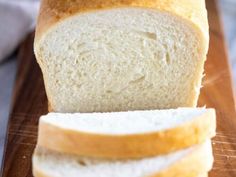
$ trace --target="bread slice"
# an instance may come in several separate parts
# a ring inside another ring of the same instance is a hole
[[[206,141],[204,144],[198,145],[166,155],[134,160],[117,161],[112,161],[92,159],[68,155],[63,154],[50,151],[40,148],[35,151],[33,158],[33,173],[35,177],[81,177],[149,177],[197,177],[201,174],[207,173],[212,167],[213,161],[212,150],[210,141]]]
[[[37,60],[42,70],[47,94],[51,111],[60,112],[101,112],[154,109],[185,107],[196,106],[201,84],[203,68],[208,48],[209,38],[208,32],[207,13],[205,7],[205,0],[86,0],[67,1],[63,0],[43,0],[37,25],[34,48]]]
[[[40,118],[38,138],[38,145],[56,151],[75,154],[88,157],[118,159],[137,158],[150,156],[168,153],[180,149],[191,146],[191,145],[201,143],[215,135],[216,124],[215,111],[214,109],[195,108],[181,108],[177,109],[144,111],[117,112],[107,113],[77,113],[73,114],[65,113],[50,113],[47,115]]]

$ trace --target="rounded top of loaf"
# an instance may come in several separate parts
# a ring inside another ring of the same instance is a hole
[[[165,11],[178,16],[184,19],[189,21],[194,27],[199,29],[204,34],[205,40],[208,45],[209,38],[208,29],[207,13],[205,5],[205,0],[105,0],[107,1],[101,0],[42,0],[41,5],[40,11],[37,24],[36,31],[35,41],[37,42],[46,32],[49,28],[53,26],[60,21],[66,18],[74,15],[78,13],[95,12],[98,10],[103,10],[107,9],[127,7],[134,8],[144,8],[157,10],[161,11]]]

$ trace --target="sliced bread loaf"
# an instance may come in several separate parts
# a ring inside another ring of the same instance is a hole
[[[175,152],[167,155],[135,160],[116,161],[112,161],[92,159],[79,157],[58,153],[51,151],[46,150],[38,147],[35,152],[33,158],[33,172],[35,177],[199,177],[206,174],[212,167],[213,161],[212,150],[210,141],[208,141],[203,144],[192,146],[192,147]]]
[[[43,0],[36,30],[34,49],[37,60],[42,70],[47,94],[51,111],[60,112],[102,112],[136,110],[187,107],[196,106],[200,88],[204,64],[208,48],[209,37],[208,32],[207,13],[205,7],[205,0],[91,0],[75,0],[71,1],[59,0]]]
[[[216,124],[215,113],[214,109],[194,108],[180,108],[178,109],[143,111],[117,112],[107,113],[77,113],[73,114],[65,113],[50,113],[47,115],[40,118],[38,138],[38,145],[55,151],[75,154],[88,157],[119,159],[134,158],[144,157],[167,153],[190,146],[194,144],[202,143],[215,135]]]

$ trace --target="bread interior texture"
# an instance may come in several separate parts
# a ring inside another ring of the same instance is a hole
[[[196,106],[202,79],[203,67],[206,55],[203,36],[198,28],[190,22],[180,17],[167,12],[142,8],[118,8],[86,13],[79,13],[60,21],[48,30],[46,34],[39,40],[36,46],[36,51],[40,51],[40,54],[36,54],[44,76],[45,84],[47,93],[52,110],[60,112],[102,112],[170,108]]]

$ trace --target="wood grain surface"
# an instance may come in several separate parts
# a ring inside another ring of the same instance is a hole
[[[19,67],[14,90],[12,109],[9,120],[5,149],[5,156],[1,170],[2,177],[32,177],[31,164],[31,158],[35,145],[37,137],[37,131],[38,119],[40,115],[47,113],[47,101],[41,72],[34,58],[32,45],[34,36],[32,33],[22,45],[18,56],[19,62]],[[217,135],[213,140],[213,144],[215,161],[213,169],[210,173],[210,177],[236,177],[236,116],[233,92],[230,71],[224,44],[224,40],[219,19],[214,0],[207,0],[207,6],[209,15],[210,31],[210,48],[205,68],[206,70],[206,76],[204,79],[199,102],[199,106],[204,106],[216,108],[217,112]]]

